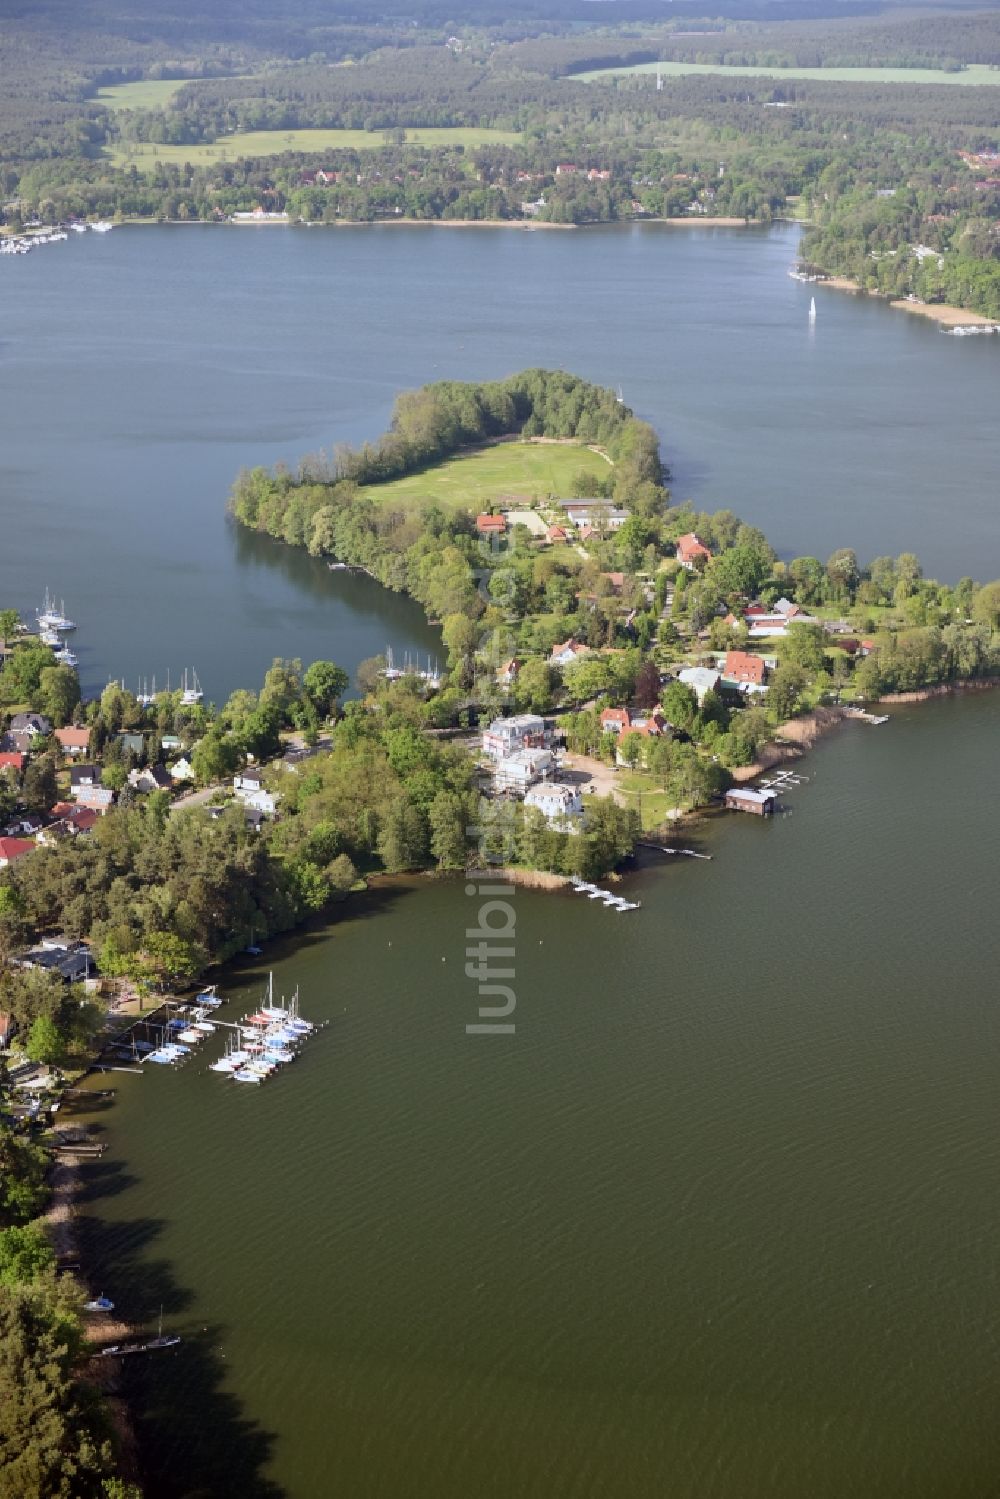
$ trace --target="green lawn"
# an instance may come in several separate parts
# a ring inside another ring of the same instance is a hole
[[[122,142],[105,152],[117,166],[132,164],[146,170],[153,170],[157,162],[202,165],[249,156],[275,156],[286,152],[319,153],[345,149],[372,150],[385,146],[382,131],[335,129],[303,129],[287,131],[257,131],[236,133],[208,144],[168,145],[148,143]],[[406,145],[435,147],[460,145],[468,147],[489,143],[507,145],[517,144],[521,138],[519,133],[485,128],[429,127],[406,130]]]
[[[641,825],[644,832],[660,827],[667,819],[667,814],[673,810],[671,799],[649,773],[642,771],[627,771],[623,769],[618,775],[617,790],[624,795],[626,806],[640,812]]]
[[[970,65],[958,73],[932,68],[850,67],[798,67],[730,66],[719,64],[704,64],[682,61],[665,61],[622,67],[601,69],[570,75],[574,81],[592,81],[621,75],[662,73],[664,77],[670,76],[719,74],[737,76],[760,76],[832,82],[884,83],[928,83],[966,85],[1000,85],[1000,69],[985,65]]]
[[[601,455],[581,445],[516,442],[487,447],[447,461],[431,469],[385,484],[367,487],[365,492],[382,503],[433,503],[447,509],[479,510],[500,498],[543,499],[550,495],[565,498],[572,495],[572,478],[581,470],[606,478],[610,465]]]
[[[187,82],[195,80],[176,79],[172,80],[146,80],[98,89],[96,100],[115,112],[126,110],[160,110]]]

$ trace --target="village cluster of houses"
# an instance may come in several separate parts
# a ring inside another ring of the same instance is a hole
[[[43,744],[56,743],[69,765],[69,795],[55,804],[47,817],[20,810],[0,831],[0,870],[7,867],[39,846],[51,846],[68,837],[88,834],[117,799],[116,791],[102,783],[102,767],[90,759],[91,730],[84,726],[53,727],[46,715],[30,712],[14,714],[9,729],[0,739],[0,775],[11,777],[20,785],[30,756]],[[139,794],[182,791],[196,780],[190,760],[182,752],[182,741],[178,736],[164,735],[159,742],[168,756],[177,755],[170,764],[155,763],[129,770],[128,785]],[[265,788],[261,772],[249,767],[233,778],[233,798],[242,806],[247,826],[258,830],[264,818],[276,815],[277,798]],[[122,752],[138,758],[145,753],[146,742],[144,734],[123,732],[117,736]],[[211,816],[223,816],[224,804],[207,808]]]

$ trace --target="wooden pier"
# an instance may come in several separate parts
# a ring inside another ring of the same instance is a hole
[[[711,860],[713,856],[709,854],[691,849],[670,848],[647,840],[638,840],[637,846],[649,849],[665,855],[674,856],[682,856],[705,860]]]
[[[890,718],[889,714],[877,715],[855,706],[847,706],[843,710],[845,716],[876,726],[889,722]]]

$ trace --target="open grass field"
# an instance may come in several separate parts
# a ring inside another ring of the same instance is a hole
[[[162,108],[189,80],[142,80],[137,82],[102,88],[96,93],[96,99],[114,112],[125,110],[154,110]]]
[[[734,66],[676,61],[656,62],[625,67],[601,69],[571,75],[574,80],[591,81],[617,76],[640,74],[655,74],[659,70],[664,76],[703,75],[761,76],[833,82],[881,83],[975,85],[1000,85],[1000,69],[985,65],[970,65],[960,72],[950,72],[938,69],[875,67],[837,68]]]
[[[117,166],[135,164],[140,170],[153,170],[158,162],[203,165],[250,156],[257,157],[276,156],[286,152],[320,153],[346,149],[373,150],[384,146],[382,132],[342,129],[304,129],[288,131],[261,131],[243,132],[224,137],[210,144],[166,145],[162,144],[123,142],[105,152]],[[406,130],[406,144],[416,146],[474,146],[482,144],[516,144],[521,138],[518,133],[484,128],[430,127]]]
[[[366,489],[366,493],[383,504],[435,504],[446,510],[480,510],[501,497],[514,496],[527,499],[571,496],[573,476],[581,470],[603,477],[608,475],[609,463],[600,455],[581,445],[522,442],[500,444],[464,454],[423,472]]]

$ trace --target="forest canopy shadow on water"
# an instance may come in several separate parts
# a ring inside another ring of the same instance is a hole
[[[121,1168],[111,1161],[90,1163],[83,1171],[82,1194],[91,1211],[79,1220],[81,1258],[88,1280],[108,1287],[116,1301],[116,1311],[142,1335],[154,1333],[162,1307],[164,1333],[178,1333],[183,1341],[175,1348],[124,1359],[112,1373],[113,1388],[125,1399],[135,1434],[144,1499],[218,1499],[235,1494],[241,1499],[283,1499],[285,1491],[265,1475],[276,1437],[245,1415],[238,1399],[224,1388],[226,1369],[222,1345],[227,1329],[219,1325],[205,1325],[191,1318],[192,1293],[179,1282],[170,1263],[150,1253],[162,1231],[162,1222],[152,1219],[110,1221],[100,1218],[100,1202],[117,1194],[129,1180]]]

